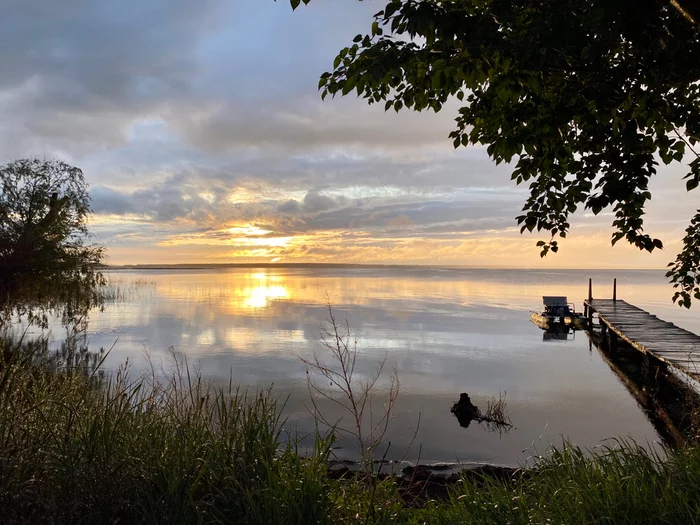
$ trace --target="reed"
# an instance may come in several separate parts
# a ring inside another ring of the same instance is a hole
[[[100,300],[100,304],[116,304],[146,299],[155,299],[156,281],[140,278],[130,279],[126,279],[120,276],[114,276],[108,274],[103,285],[96,290],[96,292]]]
[[[161,381],[140,378],[133,381],[125,368],[109,379],[102,379],[90,367],[55,367],[51,357],[43,354],[43,342],[19,342],[6,337],[0,340],[3,358],[0,364],[0,505],[5,523],[328,523],[330,514],[326,471],[330,439],[319,437],[313,454],[302,458],[294,436],[283,436],[278,401],[269,390],[247,393],[230,384],[227,388],[213,388],[185,366],[178,365],[169,378]]]
[[[96,523],[389,524],[508,524],[557,523],[564,524],[700,523],[700,447],[691,447],[657,452],[629,441],[614,441],[608,446],[586,451],[567,442],[536,460],[534,468],[520,471],[508,479],[471,475],[452,486],[449,497],[435,501],[407,498],[395,478],[377,475],[373,484],[358,476],[330,480],[327,465],[333,436],[317,436],[314,450],[301,452],[297,438],[283,433],[283,405],[269,389],[250,393],[230,383],[224,388],[211,386],[179,357],[166,377],[157,380],[154,376],[131,378],[127,366],[108,378],[99,375],[100,358],[90,358],[78,343],[68,343],[60,353],[49,353],[45,341],[16,339],[0,335],[0,506],[2,523]]]
[[[566,442],[539,460],[536,468],[518,473],[512,480],[497,480],[487,476],[480,480],[465,481],[454,489],[450,503],[434,506],[427,512],[420,512],[433,523],[508,524],[556,523],[567,524],[690,524],[700,522],[700,448],[690,448],[665,456],[629,441],[615,441],[613,445],[602,447],[593,451],[585,450]]]

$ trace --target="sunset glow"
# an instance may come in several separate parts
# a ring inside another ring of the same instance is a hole
[[[521,235],[516,221],[529,192],[511,181],[511,166],[493,164],[484,147],[453,148],[448,135],[453,129],[459,101],[449,101],[439,113],[384,112],[383,108],[352,97],[321,100],[317,88],[319,74],[331,67],[336,52],[366,27],[377,7],[365,2],[314,2],[294,14],[284,2],[212,1],[203,6],[156,0],[157,8],[136,6],[106,18],[70,5],[59,21],[51,19],[45,45],[29,30],[13,41],[18,56],[34,56],[37,68],[25,68],[22,59],[6,63],[0,97],[6,109],[0,127],[0,154],[6,159],[28,156],[56,156],[81,168],[91,185],[93,238],[106,246],[110,264],[322,262],[327,263],[421,264],[546,268],[567,267],[663,267],[674,258],[697,202],[684,188],[685,165],[661,166],[649,186],[654,197],[645,216],[645,231],[664,240],[665,249],[650,255],[624,245],[610,247],[612,212],[595,215],[580,209],[558,254],[541,259],[535,242],[548,239],[546,232]],[[36,13],[20,10],[10,16],[18,28],[35,22]],[[86,21],[79,32],[70,20],[83,16]],[[130,39],[100,37],[120,34],[129,27]],[[165,19],[156,39],[149,28],[160,27]]]

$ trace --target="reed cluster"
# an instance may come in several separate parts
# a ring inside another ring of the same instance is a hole
[[[160,381],[141,377],[133,381],[124,369],[110,378],[100,377],[93,365],[66,350],[60,360],[46,352],[46,341],[19,342],[7,337],[0,340],[0,505],[2,523],[290,523],[326,523],[330,514],[326,471],[330,440],[319,437],[316,450],[302,458],[294,436],[283,436],[279,405],[270,390],[248,393],[230,385],[226,388],[214,388],[184,366],[176,366],[170,377]]]
[[[386,524],[509,524],[558,523],[563,524],[698,523],[700,514],[700,448],[692,447],[658,453],[625,440],[589,452],[566,443],[537,460],[534,467],[508,476],[466,475],[435,500],[418,485],[406,491],[406,483],[391,477],[356,472],[336,480],[327,468],[333,437],[317,435],[315,449],[301,451],[295,436],[283,433],[283,407],[270,390],[248,393],[231,384],[223,388],[210,385],[179,360],[169,375],[156,381],[152,376],[131,379],[125,368],[108,378],[98,373],[100,361],[74,345],[49,354],[45,341],[19,341],[0,336],[0,522],[5,523],[85,523]]]
[[[700,449],[696,447],[660,455],[630,441],[616,441],[612,444],[592,451],[581,449],[569,443],[553,449],[531,469],[521,471],[509,480],[497,479],[486,476],[478,480],[472,478],[457,485],[449,502],[430,506],[416,513],[414,522],[438,523],[501,524],[565,524],[569,525],[600,524],[700,524]]]

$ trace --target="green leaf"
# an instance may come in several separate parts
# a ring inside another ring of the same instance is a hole
[[[400,7],[401,3],[397,1],[395,1],[388,4],[385,9],[384,18],[387,19],[391,17]]]
[[[368,23],[367,34],[354,37],[355,46],[335,66],[323,93],[350,93],[354,88],[371,103],[383,101],[385,109],[444,110],[452,96],[458,100],[453,131],[448,138],[454,146],[480,144],[496,163],[517,160],[510,177],[517,183],[528,182],[529,188],[523,209],[522,231],[543,230],[563,239],[569,230],[569,215],[587,210],[597,215],[610,208],[614,214],[613,243],[623,239],[645,251],[660,248],[657,242],[644,234],[646,210],[659,163],[683,162],[688,148],[700,135],[700,85],[696,82],[700,75],[700,39],[682,16],[672,16],[653,2],[641,3],[634,13],[619,3],[602,0],[558,2],[502,2],[478,0],[387,0],[382,14]],[[679,265],[690,275],[700,271],[700,259],[689,247]],[[700,158],[690,160],[686,186],[689,191],[700,185]],[[700,239],[700,217],[688,227]],[[540,245],[543,255],[555,250],[556,243]],[[381,29],[391,28],[391,38],[382,36]],[[700,240],[691,242],[700,253]],[[693,297],[678,296],[684,304]]]

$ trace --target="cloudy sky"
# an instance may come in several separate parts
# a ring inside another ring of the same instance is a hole
[[[494,166],[482,148],[453,149],[448,137],[458,105],[450,104],[441,113],[395,114],[352,98],[321,101],[316,88],[319,75],[330,68],[337,51],[370,26],[371,14],[383,7],[382,1],[317,0],[293,13],[287,0],[126,0],[0,0],[0,159],[2,163],[26,156],[57,157],[82,168],[91,186],[96,239],[107,246],[110,263],[345,262],[534,267],[661,267],[676,256],[684,229],[696,206],[684,190],[682,166],[662,169],[651,187],[655,195],[647,215],[647,231],[665,240],[666,250],[650,256],[627,246],[609,247],[611,215],[578,215],[560,253],[541,261],[535,243],[541,237],[519,234],[514,219],[524,203],[525,191],[511,183],[508,166]]]

